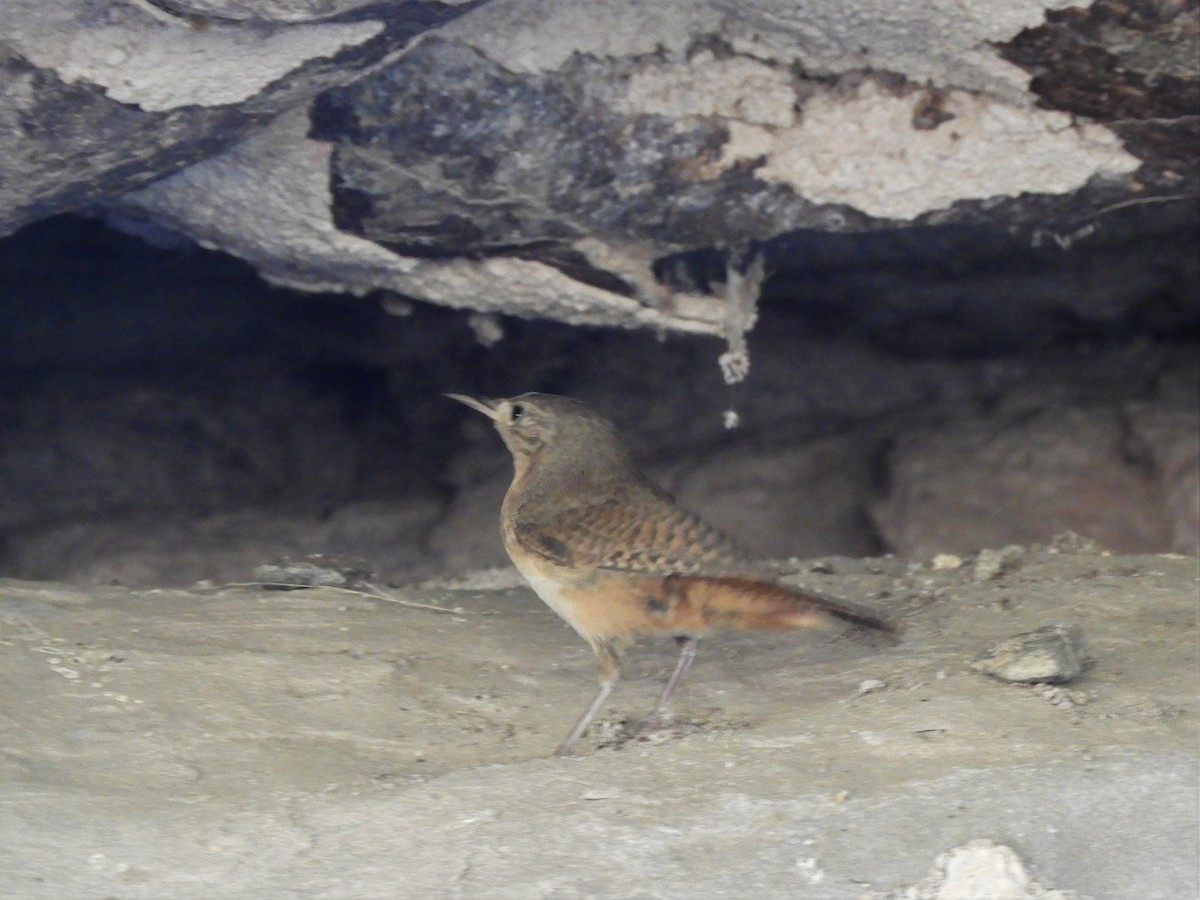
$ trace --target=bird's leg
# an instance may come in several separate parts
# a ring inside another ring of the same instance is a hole
[[[600,641],[593,645],[600,665],[600,685],[597,691],[567,736],[555,751],[555,756],[566,756],[571,754],[574,747],[584,733],[620,680],[619,658],[615,646],[605,641]]]
[[[688,671],[696,655],[697,649],[697,638],[690,636],[679,636],[674,639],[681,650],[675,669],[666,684],[655,705],[638,730],[633,739],[637,740],[661,728],[663,709],[679,683]]]

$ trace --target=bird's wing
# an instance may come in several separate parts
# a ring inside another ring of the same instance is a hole
[[[676,506],[668,495],[650,485],[591,499],[580,498],[565,506],[558,506],[552,516],[532,517],[517,515],[512,531],[521,547],[556,565],[591,567],[653,574],[748,573],[758,568],[733,540],[696,516]]]

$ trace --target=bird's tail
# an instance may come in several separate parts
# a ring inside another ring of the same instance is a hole
[[[667,579],[667,591],[673,598],[679,618],[692,618],[700,629],[726,626],[741,629],[767,629],[771,630],[821,628],[840,623],[880,633],[895,638],[900,630],[897,625],[866,608],[812,591],[748,577],[732,576],[698,576],[676,575]]]

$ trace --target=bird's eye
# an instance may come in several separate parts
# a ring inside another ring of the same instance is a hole
[[[510,409],[510,421],[514,422],[520,419],[525,413],[525,407],[521,404],[513,404]]]

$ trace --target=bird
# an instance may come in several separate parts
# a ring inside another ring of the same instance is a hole
[[[676,504],[673,497],[639,470],[616,426],[585,403],[556,394],[528,393],[506,399],[483,399],[451,393],[444,395],[489,417],[513,458],[514,474],[501,506],[500,523],[504,546],[513,563],[537,595],[593,648],[599,664],[599,688],[555,753],[569,757],[620,680],[620,651],[633,641],[650,636],[671,636],[679,648],[678,660],[655,705],[633,737],[642,738],[661,728],[664,708],[696,657],[698,638],[717,628],[772,630],[816,628],[838,623],[895,638],[897,626],[869,609],[833,597],[779,583],[775,571],[743,550],[733,538]]]

